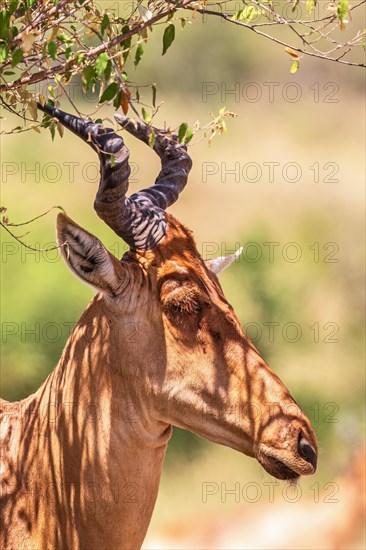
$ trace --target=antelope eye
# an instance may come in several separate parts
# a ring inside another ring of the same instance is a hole
[[[204,300],[199,288],[192,282],[183,281],[172,279],[164,283],[161,290],[161,298],[164,311],[168,315],[191,314],[198,313],[202,308]]]

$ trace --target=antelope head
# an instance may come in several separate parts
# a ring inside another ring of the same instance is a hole
[[[182,427],[212,441],[228,446],[257,459],[267,472],[279,479],[293,479],[316,472],[317,442],[310,423],[279,378],[269,367],[246,335],[232,308],[225,298],[216,274],[234,258],[222,258],[206,263],[200,256],[190,230],[167,212],[166,208],[175,202],[186,183],[192,162],[185,149],[176,138],[156,129],[154,150],[162,160],[162,168],[154,185],[128,197],[129,153],[122,138],[111,129],[70,115],[47,105],[41,108],[83,139],[97,152],[100,161],[101,179],[94,206],[97,213],[131,248],[120,261],[110,253],[97,238],[80,227],[64,214],[59,215],[57,223],[58,238],[67,264],[76,275],[100,292],[96,299],[101,314],[108,322],[109,366],[120,378],[139,412],[146,434],[158,431],[170,433],[171,425]],[[151,127],[116,114],[117,122],[134,137],[148,143]],[[131,341],[122,337],[125,323],[132,323],[136,328],[137,340]]]

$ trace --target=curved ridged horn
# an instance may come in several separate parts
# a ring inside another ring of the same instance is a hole
[[[154,186],[141,190],[137,195],[149,198],[160,208],[164,210],[175,202],[187,183],[187,176],[192,166],[192,162],[187,152],[187,148],[178,142],[176,136],[167,137],[162,131],[155,128],[116,113],[115,118],[120,125],[132,135],[147,144],[149,143],[149,137],[152,129],[156,137],[154,145],[154,150],[162,160],[162,168],[156,179]]]
[[[174,137],[170,138],[162,131],[129,118],[115,115],[120,125],[137,138],[148,143],[152,129],[156,136],[154,149],[161,159],[162,168],[153,186],[126,198],[130,173],[129,152],[122,138],[115,133],[113,129],[74,116],[46,104],[43,106],[38,104],[39,109],[56,118],[66,127],[85,141],[97,152],[100,160],[101,179],[94,206],[97,213],[109,226],[133,248],[146,250],[154,248],[166,233],[165,209],[175,202],[186,184],[192,162],[184,147]]]

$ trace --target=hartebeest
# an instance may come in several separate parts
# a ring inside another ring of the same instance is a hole
[[[57,234],[65,261],[74,273],[98,292],[74,328],[58,364],[35,394],[17,403],[2,402],[1,442],[2,446],[2,536],[4,548],[71,549],[136,549],[141,546],[154,508],[165,451],[174,425],[187,429],[207,439],[233,448],[258,460],[267,472],[280,479],[295,479],[301,475],[311,474],[316,470],[317,442],[309,422],[278,377],[273,373],[248,338],[225,297],[215,274],[228,262],[225,258],[207,264],[200,256],[190,231],[164,210],[176,200],[186,183],[192,164],[185,147],[175,137],[155,129],[156,140],[153,148],[162,160],[162,169],[154,185],[128,198],[129,153],[122,138],[111,129],[72,116],[50,106],[43,106],[44,110],[91,145],[100,158],[101,179],[95,203],[96,212],[131,248],[120,261],[110,254],[99,240],[62,213],[57,218]],[[116,114],[117,122],[132,135],[147,143],[152,128]],[[134,326],[137,337],[127,337]]]

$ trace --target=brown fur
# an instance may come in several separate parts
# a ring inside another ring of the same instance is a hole
[[[164,456],[172,425],[183,427],[217,443],[229,446],[249,456],[257,458],[270,473],[283,478],[285,465],[294,475],[311,474],[315,469],[297,454],[298,436],[303,434],[316,452],[316,440],[309,422],[278,377],[273,373],[245,334],[232,308],[226,300],[216,276],[209,271],[197,250],[191,232],[169,214],[167,235],[154,250],[129,252],[120,262],[106,251],[99,241],[62,214],[58,221],[59,242],[69,242],[65,260],[76,274],[100,291],[83,314],[68,341],[59,363],[36,393],[18,403],[2,402],[1,432],[2,456],[2,548],[77,549],[135,549],[141,546],[154,508]]]

